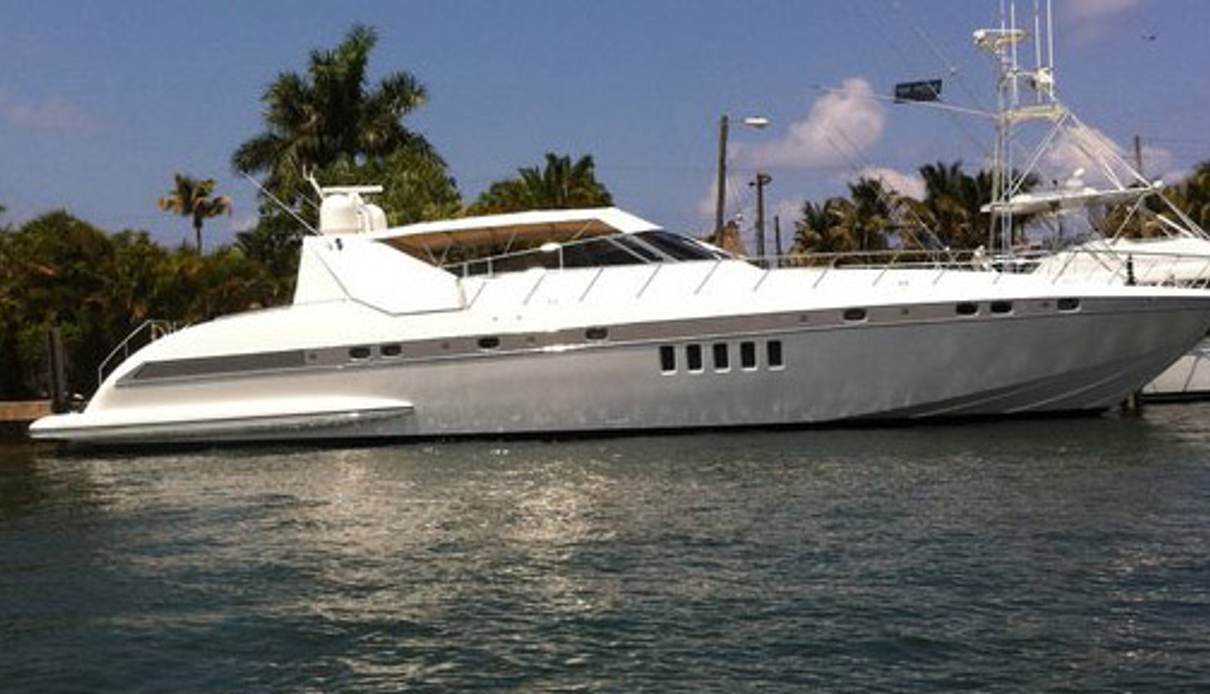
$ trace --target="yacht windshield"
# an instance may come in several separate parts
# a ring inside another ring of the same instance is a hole
[[[643,242],[650,245],[671,259],[684,261],[695,260],[706,260],[726,258],[727,254],[686,237],[664,231],[651,231],[638,233],[633,235]]]
[[[616,234],[560,244],[545,244],[541,247],[446,265],[462,276],[516,272],[537,267],[549,269],[595,267],[720,259],[730,257],[723,252],[685,237],[662,231],[650,231],[631,234]]]

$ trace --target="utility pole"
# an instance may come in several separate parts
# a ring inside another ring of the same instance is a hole
[[[756,254],[763,265],[765,253],[764,212],[765,207],[764,202],[764,187],[773,180],[769,174],[762,172],[757,172],[755,180],[749,184],[755,186],[757,195],[756,247]]]
[[[781,260],[783,255],[783,250],[779,215],[775,215],[774,219],[775,249],[776,260],[775,261],[775,267],[780,267]]]
[[[1141,138],[1137,133],[1134,137],[1134,153],[1137,173],[1142,177],[1145,178],[1143,167],[1143,161],[1141,141]]]
[[[721,237],[724,224],[726,189],[726,164],[727,144],[729,125],[729,117],[725,114],[721,116],[719,126],[718,145],[717,188],[715,238],[721,242]]]

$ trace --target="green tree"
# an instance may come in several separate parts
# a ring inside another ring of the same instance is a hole
[[[462,201],[455,180],[449,175],[445,163],[413,148],[402,148],[386,156],[380,161],[373,161],[358,165],[348,160],[343,160],[320,172],[316,178],[324,185],[379,184],[384,191],[374,197],[373,201],[383,207],[390,225],[397,226],[416,222],[451,218],[460,215]]]
[[[427,100],[426,90],[413,75],[403,70],[391,73],[367,90],[367,68],[370,54],[378,39],[374,29],[356,24],[334,50],[312,50],[306,74],[282,72],[263,93],[265,131],[241,144],[231,159],[234,169],[251,174],[264,174],[266,187],[284,201],[292,205],[305,190],[304,171],[320,171],[343,161],[355,164],[379,162],[398,150],[408,149],[440,162],[439,157],[425,138],[403,126],[402,120]]]
[[[961,161],[946,163],[941,161],[920,167],[919,172],[925,184],[925,198],[909,204],[916,217],[930,229],[944,246],[956,249],[972,249],[988,244],[992,217],[981,209],[991,202],[993,193],[993,176],[990,170],[981,170],[972,176],[963,170]],[[1013,221],[1014,241],[1019,241],[1021,232],[1034,220],[1035,215],[1016,215]],[[1033,191],[1038,185],[1038,177],[1029,173],[1020,184],[1018,193]],[[1014,180],[1019,180],[1021,173],[1013,171]]]
[[[61,326],[66,351],[73,356],[68,365],[68,382],[77,391],[89,382],[88,372],[101,358],[98,354],[107,342],[107,323],[113,314],[109,285],[113,264],[113,249],[102,231],[60,210],[43,215],[6,234],[3,264],[8,268],[0,292],[0,303],[5,304],[3,335],[4,376],[0,383],[7,397],[28,397],[44,391],[46,376],[46,334],[51,326]]]
[[[525,167],[518,169],[517,177],[495,182],[481,194],[467,211],[473,214],[489,214],[541,209],[560,209],[612,206],[612,197],[604,185],[596,180],[594,159],[587,154],[573,163],[570,157],[546,153],[544,167]]]
[[[884,250],[890,245],[889,230],[895,228],[901,197],[889,189],[878,179],[863,177],[848,185],[849,197],[833,197],[820,204],[809,201],[804,203],[800,219],[795,222],[795,238],[793,247],[794,253],[840,253]]]
[[[1175,206],[1185,214],[1194,222],[1204,229],[1210,228],[1210,160],[1198,165],[1188,176],[1175,186],[1171,186],[1166,189],[1165,193]]]
[[[202,228],[205,220],[225,213],[230,214],[232,208],[230,199],[226,196],[212,196],[215,185],[214,179],[198,180],[178,172],[174,177],[174,187],[167,196],[160,198],[158,203],[161,210],[191,218],[195,236],[197,253],[202,254]]]
[[[263,201],[256,226],[248,230],[237,232],[235,245],[244,256],[263,267],[272,284],[270,296],[266,297],[266,305],[276,305],[288,302],[294,290],[300,257],[301,237],[297,220],[272,204]]]

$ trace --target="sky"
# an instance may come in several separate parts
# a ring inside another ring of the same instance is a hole
[[[412,72],[429,90],[430,100],[404,122],[427,137],[445,158],[466,200],[523,166],[540,164],[545,152],[592,156],[617,205],[674,230],[698,233],[711,228],[719,116],[732,116],[728,217],[739,214],[751,225],[754,196],[748,183],[759,169],[771,173],[767,204],[789,226],[803,201],[836,194],[864,171],[907,193],[920,189],[917,166],[935,160],[982,163],[994,133],[986,119],[879,101],[900,81],[942,77],[945,102],[977,108],[994,104],[991,62],[971,46],[971,31],[997,23],[1000,0],[699,0],[334,2],[194,2],[135,0],[96,3],[0,0],[0,45],[6,57],[0,75],[0,203],[8,208],[0,223],[21,222],[59,207],[109,230],[140,228],[171,245],[193,238],[188,220],[159,212],[155,201],[170,189],[174,171],[218,180],[217,192],[233,197],[235,212],[206,226],[211,242],[224,242],[255,221],[255,190],[229,167],[231,152],[262,129],[260,96],[281,71],[304,71],[310,49],[335,46],[355,22],[373,25],[381,38],[369,64],[372,81],[400,68]],[[1055,0],[1056,57],[1060,96],[1083,120],[1126,151],[1136,134],[1143,138],[1146,174],[1173,180],[1210,155],[1210,52],[1204,43],[1210,4],[1202,0]],[[766,115],[772,124],[760,131],[737,124],[745,115]],[[1077,167],[1060,152],[1047,162],[1059,172]],[[1020,14],[1032,13],[1032,0],[1018,0]]]

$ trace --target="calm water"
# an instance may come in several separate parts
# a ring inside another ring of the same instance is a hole
[[[1040,691],[1208,691],[1210,680],[1210,406],[1154,407],[1143,420],[1089,419],[890,429],[693,435],[556,442],[483,441],[328,450],[264,449],[135,456],[57,455],[52,449],[0,448],[0,688],[16,690],[243,690],[554,689],[627,690],[775,689]]]

